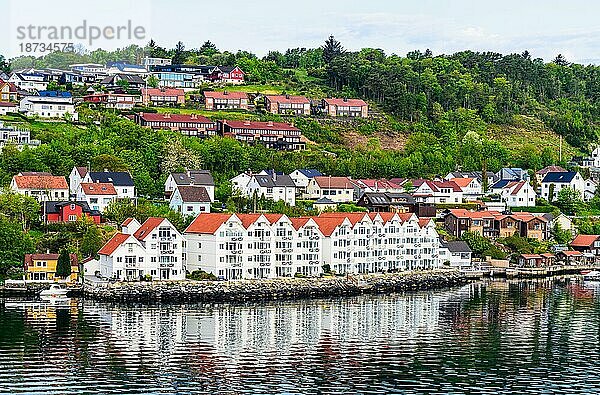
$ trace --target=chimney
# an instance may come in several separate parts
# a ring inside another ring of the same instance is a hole
[[[267,126],[268,126],[272,127],[273,125],[273,121],[269,121],[267,122]]]
[[[228,95],[229,94],[227,90],[224,90],[223,94],[226,95]]]
[[[344,102],[348,102],[348,98],[346,97],[344,97],[343,100]]]
[[[106,168],[104,168],[104,172],[108,172],[108,169]]]
[[[290,99],[290,95],[288,94],[286,94],[285,97],[286,99]]]
[[[248,120],[245,120],[244,123],[245,126],[250,126],[251,124],[252,123]]]

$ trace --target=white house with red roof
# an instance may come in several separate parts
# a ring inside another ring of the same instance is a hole
[[[463,198],[468,201],[478,200],[483,195],[482,186],[477,178],[472,178],[468,177],[466,178],[452,178],[448,180],[453,182],[459,186],[463,192]]]
[[[334,117],[357,117],[368,118],[368,104],[364,101],[360,99],[336,98],[327,98],[322,100],[322,107],[325,111],[327,115]]]
[[[119,280],[138,280],[144,278],[150,278],[154,280],[184,280],[186,275],[186,242],[182,235],[168,219],[155,217],[151,217],[141,224],[134,220],[125,221],[122,231],[115,234],[98,252],[100,258],[99,263],[100,273],[102,277]]]
[[[112,183],[96,182],[83,182],[79,184],[76,194],[76,200],[87,202],[90,208],[97,211],[104,212],[107,206],[118,198],[117,191]]]
[[[431,269],[439,266],[439,237],[432,219],[424,218],[419,219],[413,214],[379,213],[325,213],[315,217],[289,218],[280,214],[227,214],[213,213],[199,215],[184,232],[187,239],[187,266],[189,271],[201,269],[223,279],[253,279],[292,276],[298,273],[309,276],[318,276],[324,265],[339,274],[355,274],[410,270]]]
[[[63,201],[69,199],[69,188],[65,177],[61,176],[55,176],[46,172],[21,172],[13,177],[9,188],[16,193],[32,197],[40,202],[51,201]]]
[[[310,115],[311,111],[311,107],[310,100],[303,96],[295,96],[285,94],[287,95],[267,95],[265,98],[266,111],[273,114],[296,115]]]
[[[415,188],[412,194],[416,201],[420,202],[440,204],[449,203],[463,203],[463,191],[459,185],[452,181],[444,180],[429,180],[419,179],[412,182],[414,188]]]

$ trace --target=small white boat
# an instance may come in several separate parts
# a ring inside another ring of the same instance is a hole
[[[584,274],[583,277],[584,281],[600,281],[600,271],[591,271],[589,272]]]
[[[62,298],[66,298],[66,296],[68,292],[68,290],[59,286],[60,285],[52,284],[49,289],[41,291],[40,296],[43,298],[56,298],[54,299]]]

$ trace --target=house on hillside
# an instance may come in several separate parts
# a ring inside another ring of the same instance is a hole
[[[160,129],[177,131],[187,136],[193,137],[204,138],[216,135],[216,124],[209,119],[203,116],[195,114],[143,113],[135,113],[134,120],[138,125],[154,129]]]
[[[560,191],[565,188],[570,188],[578,192],[583,200],[585,197],[586,183],[582,176],[577,172],[568,171],[566,172],[555,172],[547,173],[543,179],[541,185],[541,196],[548,201],[553,201],[557,199]]]
[[[80,183],[76,193],[76,201],[85,201],[89,206],[93,210],[101,212],[104,212],[107,206],[118,198],[118,195],[113,184],[111,183],[103,183],[97,182],[87,183],[84,182]]]
[[[355,117],[368,118],[368,104],[364,101],[360,99],[336,98],[327,98],[322,100],[322,104],[321,105],[327,115],[334,117]]]
[[[170,196],[169,203],[170,208],[180,213],[185,216],[196,216],[201,213],[206,213],[210,212],[211,202],[211,198],[204,186],[189,186],[181,185],[176,187]]]
[[[481,182],[476,178],[452,178],[447,181],[453,182],[459,186],[463,192],[463,198],[467,201],[472,201],[480,199],[483,194]]]
[[[519,168],[502,168],[496,175],[497,180],[520,181],[529,181],[530,176],[526,170]]]
[[[412,182],[414,188],[415,188],[412,194],[416,201],[427,203],[443,204],[448,203],[463,203],[463,191],[455,182],[446,180],[442,181],[435,180],[435,181],[421,179],[417,179]]]
[[[492,193],[497,194],[500,196],[501,201],[505,203],[507,207],[532,207],[536,205],[536,199],[537,195],[531,185],[526,181],[514,181],[502,180],[499,181],[491,187]]]
[[[297,189],[297,193],[301,195],[305,194],[310,180],[315,177],[324,175],[321,172],[315,169],[298,169],[289,174],[295,184]]]
[[[548,173],[562,172],[566,172],[568,171],[560,166],[552,165],[539,170],[535,173],[536,180],[538,185],[542,183],[543,179]]]
[[[267,95],[265,98],[266,111],[273,114],[292,115],[310,115],[311,107],[310,100],[303,96],[281,95]]]
[[[321,198],[327,198],[336,203],[348,203],[354,201],[358,197],[354,196],[355,190],[355,184],[350,178],[346,177],[320,176],[316,176],[311,179],[306,189],[306,194],[309,199],[317,200]]]
[[[91,219],[94,223],[99,224],[101,221],[101,215],[99,211],[90,209],[88,203],[84,201],[44,201],[42,208],[42,214],[44,223],[58,223],[75,222],[83,217]]]
[[[214,194],[215,192],[215,185],[214,180],[209,170],[189,170],[182,173],[171,173],[167,178],[165,184],[165,198],[169,199],[177,187],[182,186],[202,187],[205,188],[210,198],[211,202],[215,200]]]
[[[13,176],[10,186],[10,189],[16,193],[35,198],[39,202],[49,201],[52,200],[56,201],[69,200],[69,195],[68,186],[65,177],[61,176],[53,176],[52,174],[44,172],[23,172]]]
[[[242,142],[252,145],[257,143],[273,149],[288,151],[304,150],[306,145],[305,142],[301,141],[302,137],[300,129],[288,123],[268,121],[267,122],[255,121],[248,121],[224,120],[217,123],[217,128],[219,133],[226,137],[230,137]]]
[[[446,241],[440,238],[439,256],[441,264],[447,263],[449,267],[463,269],[472,267],[472,251],[465,241]]]
[[[280,175],[273,173],[274,174],[256,175],[252,175],[247,185],[246,190],[247,196],[251,197],[255,196],[259,198],[263,197],[270,200],[277,201],[283,201],[291,206],[295,206],[296,196],[296,186],[292,179],[287,175]]]
[[[413,196],[406,193],[384,192],[364,192],[359,198],[357,202],[358,206],[367,208],[371,212],[384,212],[407,213],[413,213],[420,217],[427,217],[431,218],[436,216],[436,209],[435,205],[431,203],[417,202]]]
[[[122,88],[139,89],[145,86],[146,82],[139,75],[133,74],[114,74],[105,77],[99,84],[103,87],[110,90],[118,88]]]
[[[243,84],[245,80],[245,73],[237,66],[216,66],[213,72],[217,75],[215,82],[218,82],[228,84],[232,84],[236,85],[239,84]]]
[[[143,105],[148,106],[150,105],[155,106],[176,106],[185,104],[185,93],[183,89],[169,88],[142,88],[141,91],[142,97],[142,101]]]
[[[45,76],[39,73],[24,73],[16,72],[11,74],[10,78],[6,82],[14,84],[18,89],[25,91],[34,92],[39,91],[43,91],[47,89],[48,81]]]
[[[570,244],[573,250],[581,252],[585,256],[595,261],[600,260],[600,235],[587,235],[579,234]]]
[[[244,92],[214,91],[204,91],[203,94],[204,95],[205,107],[208,110],[230,110],[235,109],[248,110],[248,102],[249,104],[248,94]]]
[[[0,102],[16,102],[18,99],[18,90],[17,86],[13,83],[6,81],[0,80]]]
[[[71,119],[76,121],[78,118],[78,114],[75,110],[72,95],[68,92],[46,91],[40,91],[38,96],[25,96],[20,102],[19,111],[29,117],[36,116],[42,118],[61,118],[70,117]]]

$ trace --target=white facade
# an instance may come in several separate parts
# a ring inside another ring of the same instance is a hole
[[[37,116],[41,118],[64,118],[68,113],[72,120],[77,120],[78,116],[71,98],[38,96],[26,96],[20,102],[19,111],[28,116]]]
[[[32,92],[37,91],[41,91],[46,90],[48,83],[45,79],[43,75],[39,74],[27,74],[13,73],[10,77],[7,82],[14,83],[19,89]]]
[[[309,181],[306,191],[306,197],[310,199],[317,200],[321,198],[327,198],[336,203],[349,203],[355,201],[355,187],[351,180],[345,177],[346,181],[342,183],[338,182],[340,177],[334,177],[337,179],[332,182],[328,182],[328,177],[315,177]]]
[[[266,185],[260,183],[256,176],[252,176],[250,179],[246,188],[247,197],[253,197],[255,193],[257,197],[265,196],[264,198],[275,201],[283,201],[291,206],[295,206],[296,191],[296,187],[293,185],[278,184],[276,180]],[[271,177],[269,176],[257,176],[260,177]]]
[[[420,185],[416,186],[413,195],[416,201],[428,203],[442,204],[447,203],[463,203],[463,190],[457,185],[451,181],[442,181],[444,182],[424,180]]]
[[[76,194],[76,201],[84,201],[88,203],[90,209],[99,211],[104,212],[107,206],[114,201],[118,196],[114,193],[108,193],[102,189],[105,184],[99,183],[94,183],[96,192],[88,190],[82,186],[86,183],[79,185]]]
[[[564,177],[564,179],[556,175],[563,174],[567,176],[568,172],[560,173],[548,173],[542,181],[541,190],[541,196],[548,201],[557,199],[560,191],[565,188],[570,188],[579,192],[582,199],[585,199],[586,182],[578,172],[572,177]],[[550,193],[551,185],[554,185],[554,191],[552,199],[550,199]]]
[[[10,189],[16,193],[35,198],[38,202],[53,201],[64,201],[69,199],[69,192],[64,177],[54,176],[49,175],[43,176],[33,176],[21,175],[26,173],[20,173],[11,179]]]
[[[374,213],[334,213],[310,218],[288,218],[282,215],[268,214],[205,214],[198,217],[185,232],[188,244],[188,256],[187,263],[189,271],[202,270],[224,279],[251,279],[281,277],[297,275],[316,276],[321,273],[323,266],[328,265],[334,272],[342,274],[355,274],[435,268],[439,266],[439,240],[433,221],[419,219],[412,214]]]
[[[536,199],[537,195],[531,185],[526,181],[521,181],[519,182],[512,182],[508,184],[500,190],[501,201],[505,203],[507,207],[534,207],[536,204]]]
[[[243,196],[248,196],[248,184],[253,175],[246,173],[242,173],[229,180],[232,184],[232,188],[233,192],[237,192]]]
[[[123,280],[135,280],[145,277],[150,277],[154,280],[185,280],[186,270],[185,264],[186,254],[186,242],[183,237],[167,219],[159,218],[150,218],[133,234],[118,233],[99,251],[100,259],[100,273],[102,277]]]
[[[205,188],[212,202],[215,200],[214,193],[215,195],[215,190],[214,181],[210,182],[202,182],[195,179],[190,182],[190,176],[192,176],[198,171],[191,171],[184,173],[170,173],[165,182],[165,195],[169,196],[176,190],[179,185],[187,185],[200,186]],[[186,180],[179,180],[179,182],[174,178],[180,176]],[[212,176],[210,176],[210,177],[212,181]],[[207,172],[209,175],[211,174]]]
[[[194,217],[202,213],[210,213],[211,203],[210,201],[186,201],[183,199],[179,189],[177,187],[173,193],[172,193],[169,201],[169,205],[171,209],[180,213],[185,216],[193,215]],[[200,187],[192,187],[195,188],[202,188]]]

